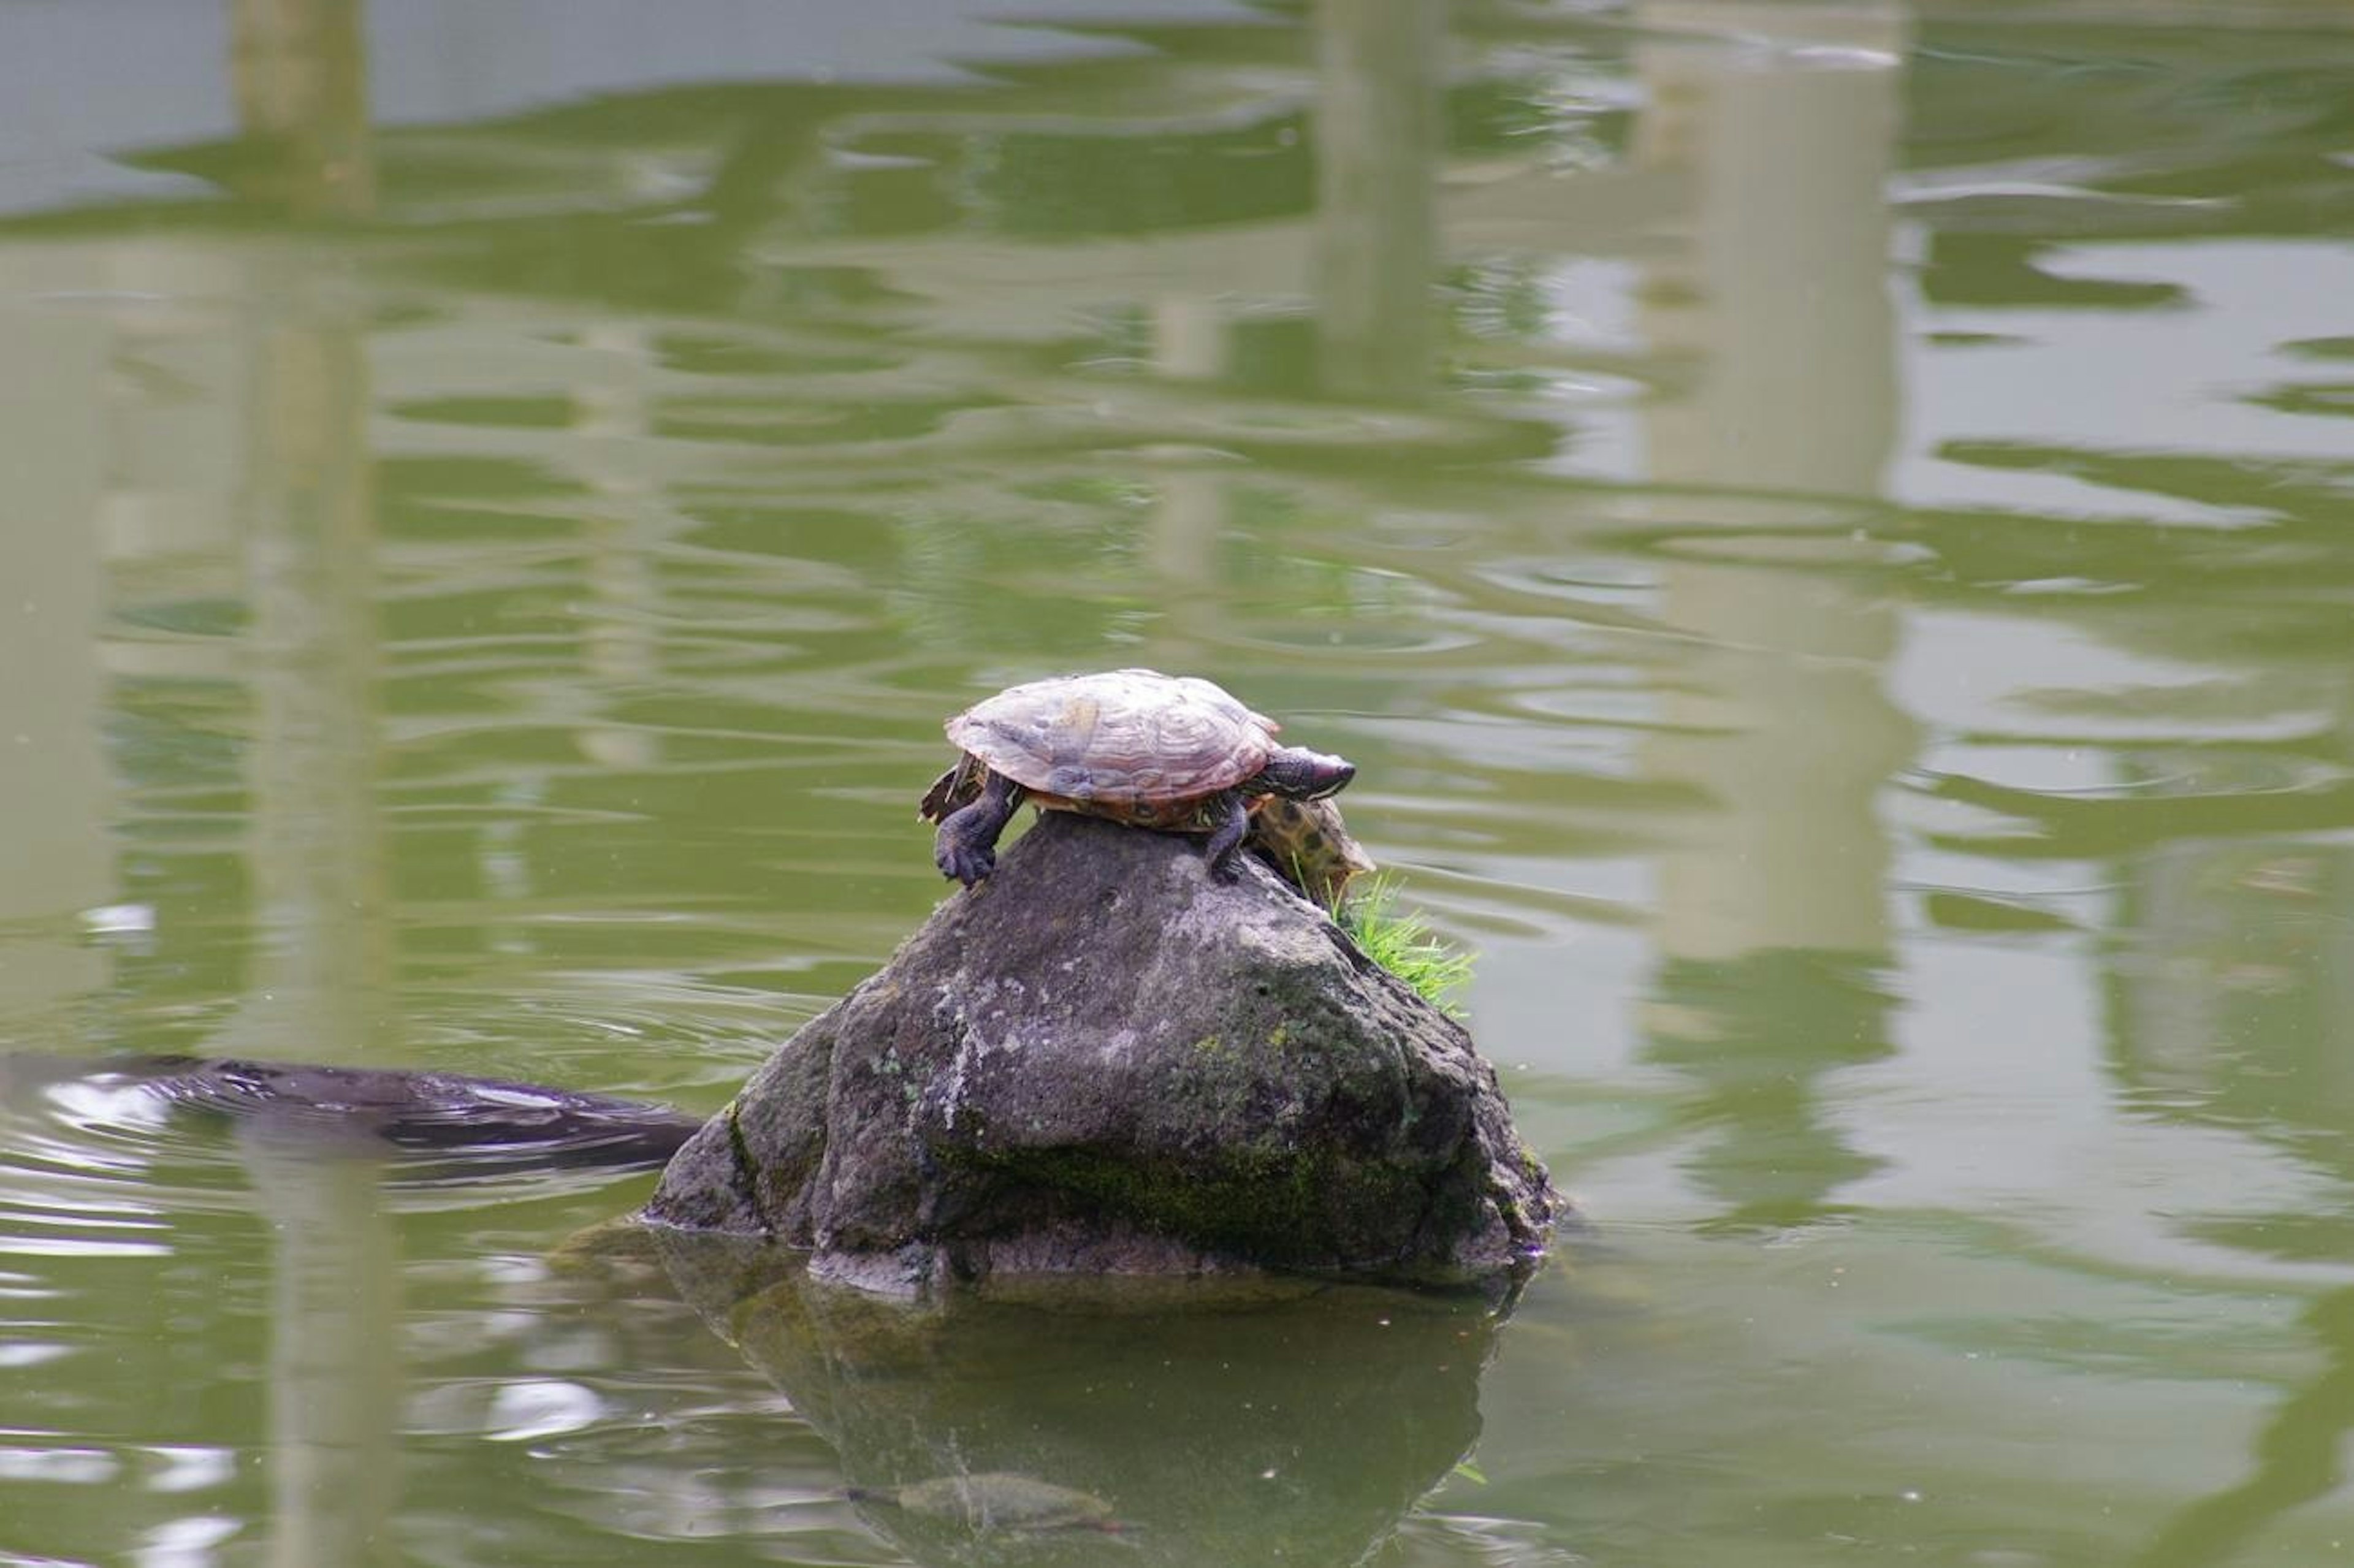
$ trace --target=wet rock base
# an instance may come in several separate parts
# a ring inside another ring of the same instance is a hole
[[[998,1274],[1174,1273],[1275,1267],[1419,1285],[1488,1286],[1518,1278],[1541,1253],[1561,1200],[1514,1133],[1493,1073],[1460,1026],[1363,957],[1324,915],[1246,856],[1231,883],[1209,875],[1197,840],[1051,812],[1003,855],[994,875],[949,898],[881,970],[800,1032],[673,1159],[644,1216],[658,1224],[766,1238],[812,1250],[815,1273],[890,1293]]]

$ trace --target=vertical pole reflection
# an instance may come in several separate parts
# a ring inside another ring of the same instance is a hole
[[[366,440],[369,387],[358,309],[302,255],[264,250],[253,263],[248,295],[268,312],[254,335],[244,482],[255,717],[250,745],[252,799],[249,855],[258,906],[259,957],[228,1048],[242,1053],[332,1059],[363,1054],[365,1041],[385,1025],[389,963],[385,851],[377,805],[378,640],[372,472]],[[358,0],[232,0],[235,90],[244,132],[265,151],[285,202],[299,215],[355,217],[372,204],[364,45]]]
[[[374,510],[365,426],[368,387],[358,328],[299,274],[255,286],[285,314],[262,328],[249,409],[246,498],[255,719],[249,751],[253,792],[249,854],[260,925],[259,953],[233,1048],[240,1052],[332,1059],[357,1055],[387,1022],[389,953],[387,858],[377,799],[379,667]]]
[[[343,218],[365,217],[375,206],[375,180],[369,122],[361,0],[231,0],[233,90],[244,134],[268,151],[264,166],[274,188],[266,193],[299,217]]]
[[[1891,224],[1885,200],[1900,126],[1903,12],[1894,4],[1730,7],[1702,0],[1649,0],[1639,16],[1659,35],[1636,53],[1649,101],[1635,129],[1634,157],[1649,170],[1680,176],[1695,192],[1683,244],[1648,263],[1641,322],[1656,354],[1688,356],[1701,372],[1691,395],[1649,406],[1645,421],[1657,481],[1861,496],[1874,493],[1894,440],[1899,394],[1888,272]]]
[[[400,1560],[388,1533],[398,1489],[398,1469],[401,1372],[398,1340],[398,1269],[392,1218],[379,1205],[379,1163],[356,1155],[342,1156],[300,1141],[280,1144],[262,1128],[248,1138],[243,1150],[256,1192],[273,1223],[275,1268],[269,1369],[270,1527],[268,1562],[275,1568],[350,1568]]]
[[[228,1044],[234,1051],[326,1059],[360,1057],[389,1022],[389,890],[378,797],[380,647],[364,325],[301,258],[262,252],[249,293],[271,313],[255,335],[244,482],[254,712],[249,856],[260,927],[257,962]],[[271,1523],[268,1561],[277,1568],[343,1568],[398,1561],[388,1531],[396,1494],[400,1381],[393,1231],[379,1200],[378,1163],[274,1135],[265,1123],[244,1134],[243,1154],[277,1240],[270,1368]],[[267,150],[272,196],[298,217],[359,217],[373,208],[374,192],[359,0],[232,0],[236,99],[246,134]]]
[[[586,530],[588,587],[595,606],[583,629],[585,662],[601,690],[631,690],[652,683],[660,673],[662,646],[656,631],[663,588],[655,562],[665,511],[657,486],[633,457],[644,450],[653,426],[653,401],[644,371],[656,358],[649,329],[637,323],[602,323],[584,334],[583,346],[601,353],[600,375],[575,387],[576,427],[584,445],[583,478],[599,503]],[[599,719],[582,726],[577,740],[584,754],[610,768],[642,770],[660,765],[661,743],[657,733],[643,726]]]
[[[1322,384],[1339,396],[1404,402],[1425,396],[1434,370],[1435,315],[1431,295],[1437,256],[1435,178],[1439,150],[1439,75],[1444,42],[1439,0],[1324,0],[1318,12],[1320,74],[1315,131],[1318,197],[1315,262]]]
[[[1866,559],[1829,505],[1809,506],[1795,534],[1709,547],[1708,524],[1757,522],[1757,504],[1734,499],[1714,517],[1705,493],[1679,499],[1679,519],[1699,524],[1660,574],[1665,613],[1697,650],[1660,697],[1663,725],[1646,752],[1647,772],[1712,806],[1665,827],[1658,929],[1664,962],[1651,1028],[1656,1052],[1703,1082],[1697,1117],[1720,1129],[1694,1176],[1734,1205],[1736,1223],[1799,1223],[1866,1166],[1816,1114],[1812,1083],[1824,1071],[1885,1052],[1888,842],[1875,813],[1877,791],[1912,750],[1912,728],[1881,685],[1896,631],[1893,610],[1850,586],[1841,567]],[[1657,348],[1688,357],[1698,372],[1691,395],[1647,415],[1652,480],[1664,486],[1856,497],[1872,494],[1893,439],[1897,397],[1883,190],[1898,126],[1902,16],[1893,5],[1743,9],[1736,26],[1706,0],[1652,0],[1641,18],[1656,37],[1638,60],[1649,92],[1635,155],[1695,193],[1684,243],[1645,280],[1644,323]]]
[[[113,902],[104,808],[107,793],[100,672],[91,641],[103,618],[103,572],[98,528],[87,524],[103,507],[108,457],[88,410],[101,406],[111,329],[100,322],[11,307],[0,310],[0,363],[18,372],[0,378],[0,473],[5,473],[10,520],[0,525],[0,770],[7,810],[0,818],[0,921],[13,928],[0,957],[0,1014],[28,1019],[42,1006],[85,992],[102,978],[98,954],[63,934],[55,917]],[[64,261],[17,252],[0,261],[0,299],[22,300],[66,283],[80,255]]]

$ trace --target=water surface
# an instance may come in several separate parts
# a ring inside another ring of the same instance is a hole
[[[428,1171],[196,1118],[19,1061],[0,1109],[0,1564],[1088,1562],[1770,1566],[1877,1560],[2002,1568],[2334,1562],[2354,1536],[2338,1457],[2354,1414],[2354,30],[2330,5],[1250,5],[757,6],[698,0],[650,15],[504,1],[382,8],[24,5],[1,23],[0,327],[0,1049],[49,1058],[164,1052],[486,1074],[716,1108],[778,1040],[878,964],[942,895],[912,802],[942,762],[941,717],[1013,679],[1131,662],[1209,674],[1361,766],[1350,821],[1443,933],[1478,957],[1469,1015],[1532,1140],[1596,1223],[1500,1323],[1472,1306],[1340,1291],[1111,1319],[1017,1303],[907,1341],[788,1291],[733,1317],[649,1262],[584,1266],[577,1234],[643,1198],[642,1174]],[[1023,1473],[1101,1499],[1123,1531],[971,1529],[866,1495],[923,1467]]]

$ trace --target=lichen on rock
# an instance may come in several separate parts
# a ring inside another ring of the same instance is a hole
[[[754,1234],[815,1250],[814,1269],[871,1287],[901,1289],[995,1272],[1191,1272],[1251,1266],[1405,1281],[1472,1285],[1514,1277],[1539,1254],[1560,1200],[1514,1134],[1493,1073],[1459,1026],[1366,959],[1322,914],[1252,861],[1230,882],[1213,877],[1189,840],[1053,812],[1007,852],[988,881],[949,898],[879,972],[801,1031],[673,1160],[646,1214],[660,1224]]]

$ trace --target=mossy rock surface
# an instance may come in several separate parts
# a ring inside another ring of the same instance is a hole
[[[989,880],[949,898],[882,970],[802,1029],[673,1160],[647,1213],[656,1223],[770,1237],[817,1251],[820,1270],[887,1288],[1000,1271],[1182,1272],[1248,1265],[1416,1282],[1480,1284],[1522,1271],[1541,1248],[1559,1200],[1514,1135],[1494,1075],[1461,1027],[1367,960],[1323,915],[1251,862],[1232,883],[1210,878],[1194,840],[1052,812],[1009,851]]]

